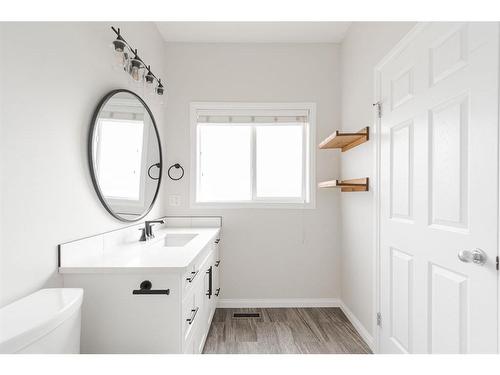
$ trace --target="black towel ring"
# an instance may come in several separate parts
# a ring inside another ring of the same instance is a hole
[[[161,164],[159,163],[155,163],[157,164],[153,164],[149,167],[147,172],[149,177],[154,180],[159,180],[159,177],[155,177],[151,176],[150,172],[151,168],[156,167],[160,168]]]
[[[175,181],[182,179],[184,175],[184,169],[180,164],[176,163],[169,167],[168,172],[168,174],[169,178]],[[175,169],[181,169],[181,175],[177,178],[172,177],[171,175],[171,171],[175,166]]]

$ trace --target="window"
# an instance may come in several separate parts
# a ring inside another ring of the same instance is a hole
[[[298,207],[312,207],[313,202],[311,182],[315,180],[312,175],[313,167],[313,136],[314,104],[271,104],[191,103],[192,140],[192,171],[191,202],[193,206],[228,207]]]

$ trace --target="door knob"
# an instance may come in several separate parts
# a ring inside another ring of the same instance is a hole
[[[482,265],[486,263],[487,257],[485,253],[480,249],[475,249],[471,251],[467,250],[462,250],[458,252],[458,257],[460,261],[465,262],[467,263],[472,262],[476,264]]]

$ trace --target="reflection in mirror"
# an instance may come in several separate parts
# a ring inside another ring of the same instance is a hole
[[[161,176],[161,146],[154,119],[148,107],[139,97],[130,91],[122,90],[116,90],[105,97],[99,106],[94,116],[89,143],[90,164],[93,180],[100,199],[108,211],[114,216],[123,221],[133,221],[138,220],[147,214],[154,202],[159,188]]]

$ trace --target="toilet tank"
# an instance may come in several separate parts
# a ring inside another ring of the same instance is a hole
[[[20,353],[24,354],[33,353],[46,354],[55,353],[80,353],[81,306],[83,297],[83,289],[73,288],[52,288],[43,289],[1,308],[0,313],[0,353]]]

